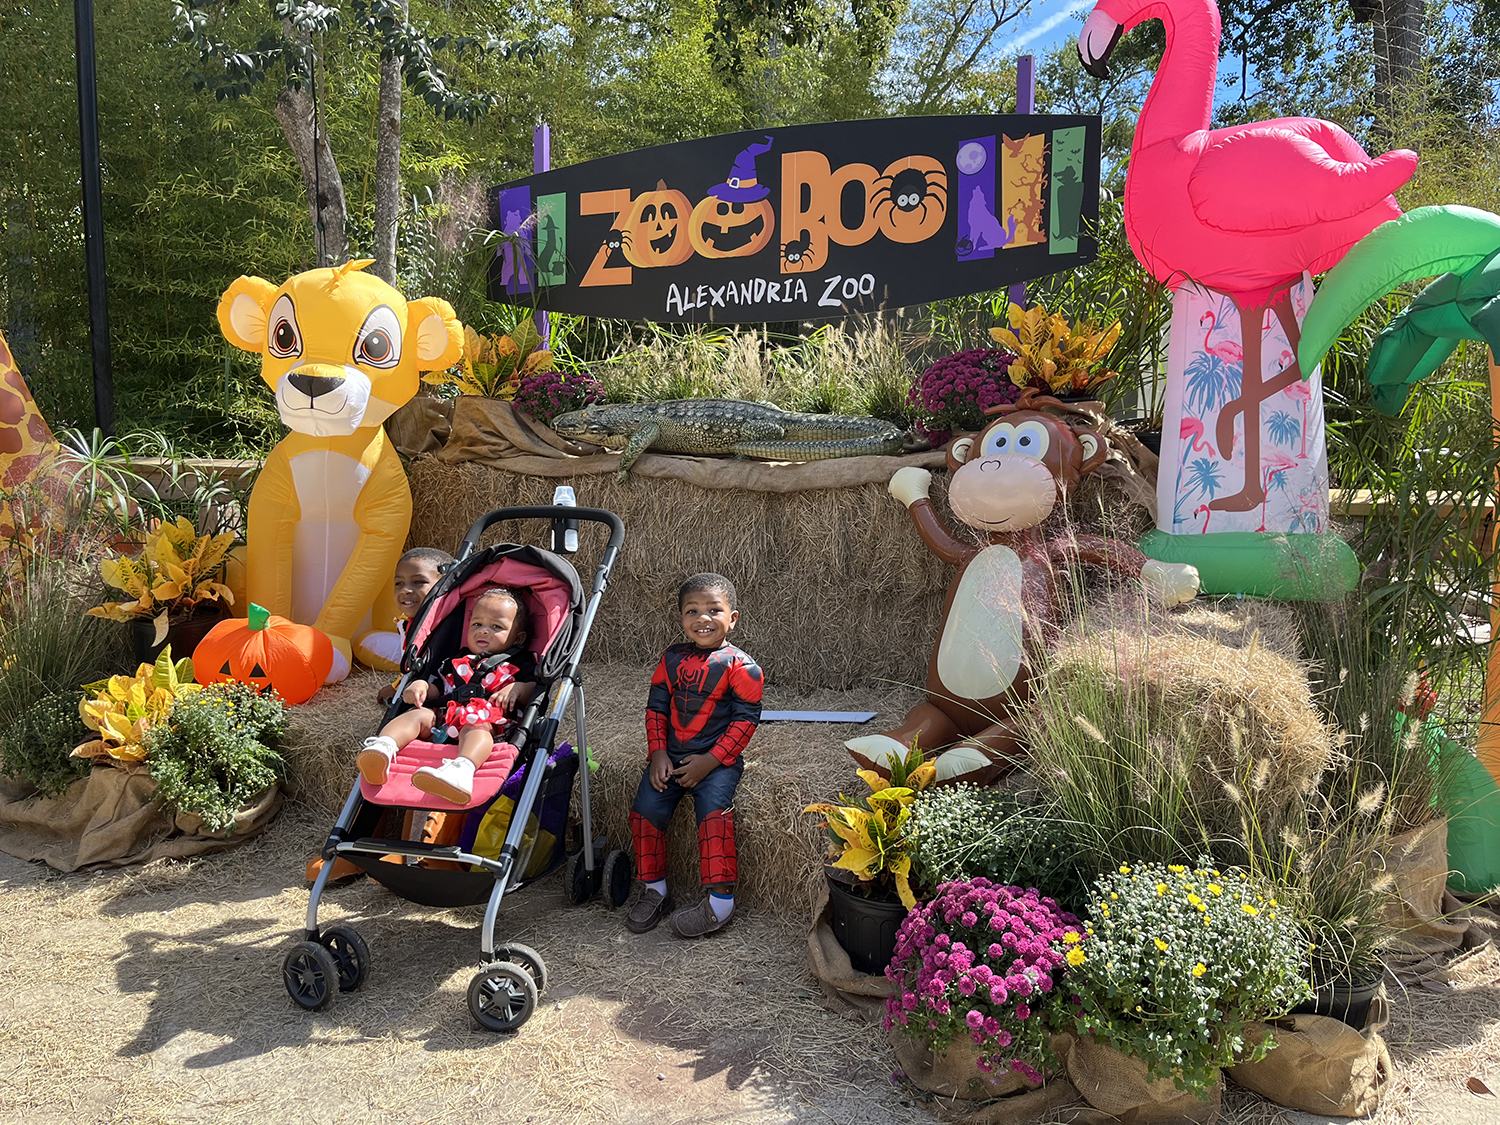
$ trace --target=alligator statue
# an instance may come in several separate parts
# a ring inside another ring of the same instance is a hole
[[[636,460],[649,449],[677,454],[723,454],[769,460],[806,461],[874,454],[899,453],[905,437],[898,427],[875,418],[786,412],[766,403],[717,399],[682,399],[648,403],[596,405],[557,416],[551,424],[560,436],[623,451],[617,479],[623,483]]]

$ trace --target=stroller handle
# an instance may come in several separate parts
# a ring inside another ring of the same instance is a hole
[[[615,514],[607,510],[582,507],[543,505],[508,507],[491,511],[474,522],[466,534],[460,546],[457,558],[461,561],[475,550],[485,531],[493,524],[507,520],[526,519],[567,519],[588,521],[605,524],[610,531],[606,555],[612,560],[623,544],[624,528],[622,520]]]

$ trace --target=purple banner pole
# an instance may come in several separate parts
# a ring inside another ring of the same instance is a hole
[[[545,123],[540,123],[534,128],[533,139],[533,172],[538,173],[550,170],[550,127]],[[543,347],[549,346],[550,330],[548,315],[545,310],[537,309],[534,315],[536,327]]]
[[[1016,113],[1029,115],[1035,113],[1035,60],[1032,54],[1024,54],[1017,57],[1017,90]],[[1025,308],[1027,301],[1027,287],[1025,282],[1017,282],[1010,287],[1009,298],[1011,302]]]

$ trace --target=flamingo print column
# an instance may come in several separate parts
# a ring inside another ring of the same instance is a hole
[[[1157,525],[1141,546],[1149,556],[1198,565],[1205,592],[1295,593],[1270,572],[1263,587],[1247,579],[1244,557],[1259,557],[1262,571],[1296,555],[1325,555],[1346,582],[1358,572],[1351,553],[1336,537],[1327,536],[1328,476],[1319,371],[1301,369],[1296,358],[1301,323],[1313,298],[1312,274],[1327,270],[1375,226],[1402,213],[1390,194],[1413,174],[1417,156],[1403,149],[1372,159],[1339,126],[1310,118],[1285,118],[1211,131],[1210,127],[1220,36],[1219,14],[1213,0],[1100,0],[1081,30],[1078,49],[1086,70],[1105,77],[1107,56],[1123,34],[1146,19],[1161,19],[1167,46],[1136,128],[1125,192],[1125,224],[1132,249],[1144,267],[1173,291]]]

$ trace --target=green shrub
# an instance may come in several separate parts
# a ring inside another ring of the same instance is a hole
[[[32,783],[41,796],[54,796],[66,790],[72,782],[88,773],[91,766],[89,758],[70,758],[72,750],[92,735],[79,718],[79,705],[83,693],[75,691],[45,696],[26,709],[0,737],[0,773]]]
[[[158,782],[157,794],[168,809],[199,814],[208,829],[232,832],[236,813],[283,776],[283,762],[275,750],[287,727],[281,699],[273,692],[262,694],[247,685],[228,683],[212,685],[177,701],[166,722],[154,725],[145,736],[150,774]]]
[[[985,877],[1000,884],[1037,889],[1066,907],[1083,902],[1087,892],[1089,873],[1081,869],[1065,826],[1037,809],[1024,806],[1011,794],[964,784],[931,788],[919,794],[913,806],[913,872],[919,885],[930,892],[945,882]]]

